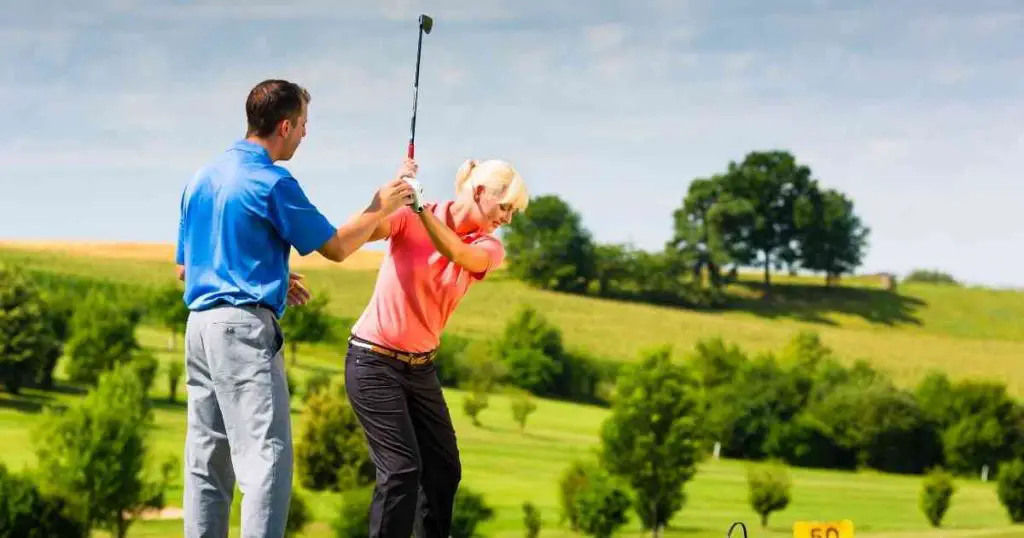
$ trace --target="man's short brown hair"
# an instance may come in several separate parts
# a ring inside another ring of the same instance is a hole
[[[268,79],[259,83],[250,91],[246,103],[246,112],[248,125],[247,136],[254,136],[265,137],[270,136],[281,121],[287,119],[294,124],[302,111],[303,105],[309,103],[311,98],[309,92],[297,84],[285,80],[275,79]]]

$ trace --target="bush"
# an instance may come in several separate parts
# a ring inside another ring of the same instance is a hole
[[[561,511],[561,522],[568,522],[570,529],[574,532],[580,531],[578,515],[575,502],[577,495],[588,485],[589,477],[600,471],[594,463],[575,460],[563,471],[559,481],[559,500]]]
[[[843,469],[853,470],[856,466],[856,452],[841,446],[834,439],[832,429],[825,421],[801,412],[789,422],[775,424],[765,443],[765,452],[769,457],[779,459],[793,466],[812,468]]]
[[[952,475],[940,469],[936,468],[928,473],[923,481],[920,499],[920,506],[930,524],[934,527],[939,527],[943,518],[949,507],[951,498],[956,489],[954,484]]]
[[[450,538],[477,538],[476,530],[478,525],[493,518],[494,514],[493,508],[487,505],[482,495],[463,485],[458,488],[454,504],[452,524],[450,532]]]
[[[442,333],[434,362],[441,385],[445,387],[460,387],[465,382],[467,375],[460,366],[458,358],[468,345],[470,340],[454,334]]]
[[[585,482],[575,495],[573,501],[579,529],[583,534],[597,538],[608,538],[629,521],[626,514],[632,504],[626,486],[606,472],[593,467]]]
[[[184,364],[179,360],[175,359],[168,363],[167,371],[168,385],[168,397],[170,402],[175,402],[176,400],[177,389],[184,370]]]
[[[285,538],[291,538],[301,533],[311,519],[311,514],[304,495],[297,487],[293,487],[290,502],[285,531]]]
[[[89,292],[84,300],[75,311],[70,322],[70,337],[65,349],[69,360],[65,369],[72,382],[94,384],[102,373],[109,370],[118,364],[129,362],[140,347],[135,336],[135,329],[140,316],[137,310],[103,296],[100,292],[94,290]]]
[[[68,510],[67,501],[60,496],[43,494],[29,477],[10,473],[5,465],[0,462],[0,537],[37,538],[86,538],[88,534],[87,526]]]
[[[1024,523],[1024,460],[1017,459],[1001,464],[997,477],[997,496],[1007,512],[1012,522],[1016,524]]]
[[[302,487],[315,491],[342,491],[367,485],[374,481],[376,472],[369,455],[364,434],[356,416],[342,390],[321,390],[310,397],[304,409],[305,427],[296,446],[296,465]]]
[[[19,270],[10,269],[0,266],[0,380],[8,392],[17,394],[25,383],[31,381],[44,371],[46,363],[57,354],[60,343],[48,317],[45,303],[36,286]]]
[[[159,368],[159,362],[151,353],[146,350],[137,350],[127,364],[130,370],[138,376],[142,384],[144,394],[148,394],[152,386]]]
[[[526,538],[535,538],[539,535],[542,524],[540,513],[534,504],[528,501],[523,503],[522,507],[524,518],[524,526],[526,529]]]
[[[331,375],[324,370],[318,369],[307,378],[305,391],[302,399],[308,403],[310,397],[319,391],[330,387],[331,383]]]
[[[750,465],[747,470],[747,479],[749,491],[748,499],[751,506],[756,513],[761,516],[761,527],[767,527],[768,520],[771,513],[785,509],[791,500],[791,482],[785,468],[780,465]]]
[[[369,510],[373,492],[373,487],[361,487],[342,492],[339,509],[337,511],[337,516],[330,522],[335,538],[369,538]]]
[[[501,352],[501,357],[507,370],[508,378],[517,386],[539,395],[554,395],[555,391],[555,383],[562,370],[561,362],[564,352],[561,331],[547,320],[541,313],[531,306],[522,305],[506,325],[497,347]]]
[[[528,417],[536,410],[537,406],[532,397],[528,392],[521,390],[514,390],[510,395],[510,406],[513,418],[520,427],[521,430],[524,430]]]

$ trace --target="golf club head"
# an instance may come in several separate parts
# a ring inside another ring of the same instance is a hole
[[[425,14],[420,14],[419,21],[420,27],[425,34],[430,34],[432,29],[433,23],[433,19],[429,16]]]

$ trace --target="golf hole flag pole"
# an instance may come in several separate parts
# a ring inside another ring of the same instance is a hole
[[[851,520],[843,520],[836,522],[815,522],[799,521],[794,523],[793,534],[794,538],[854,538],[854,526]]]
[[[415,135],[418,104],[418,94],[420,67],[421,61],[423,35],[432,32],[433,20],[429,15],[421,14],[418,20],[418,37],[414,81],[414,89],[413,108],[410,127],[410,137],[407,155],[410,159],[414,158],[415,152]],[[423,208],[422,195],[422,188],[418,181],[413,178],[406,177],[406,181],[413,187],[414,193],[414,200],[412,206],[417,213],[421,212]]]

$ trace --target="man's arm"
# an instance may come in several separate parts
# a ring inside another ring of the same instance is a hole
[[[353,217],[346,223],[338,228],[334,234],[317,250],[324,257],[335,262],[341,262],[366,243],[382,233],[382,228],[387,226],[389,231],[390,226],[379,203],[379,197],[375,196],[374,201],[361,213]]]

